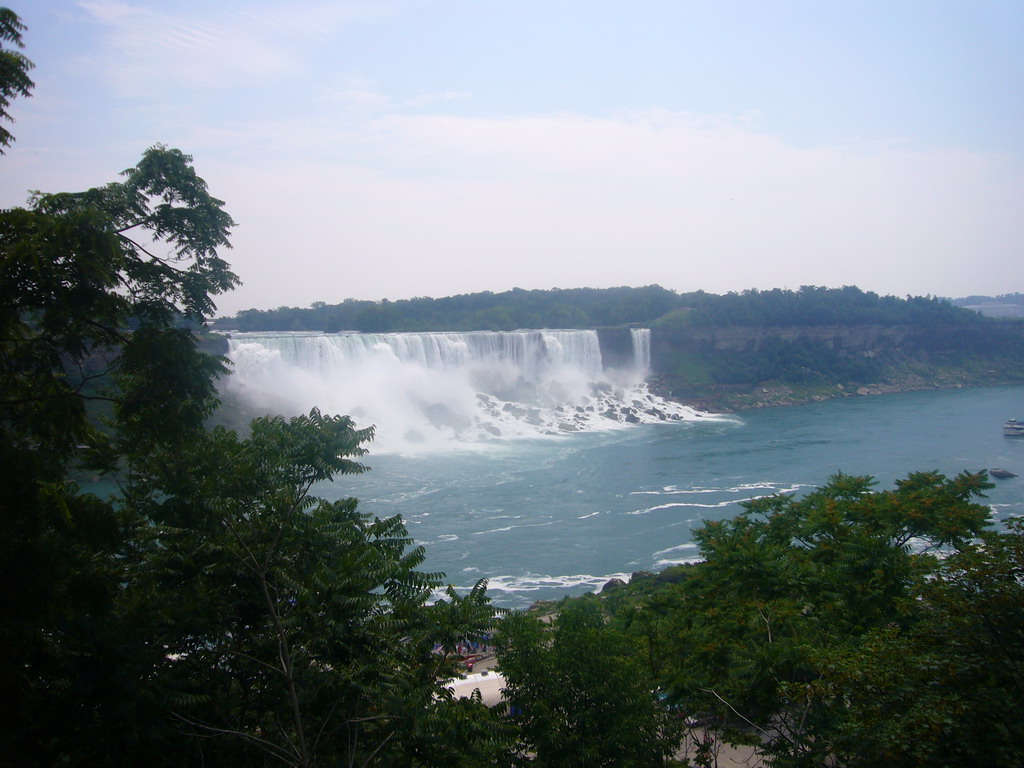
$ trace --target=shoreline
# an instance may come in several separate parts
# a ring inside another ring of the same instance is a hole
[[[894,382],[880,382],[848,385],[838,384],[825,387],[793,387],[788,385],[764,383],[746,391],[726,392],[719,391],[711,395],[690,396],[673,394],[663,387],[656,376],[651,379],[652,392],[704,412],[714,414],[727,414],[766,408],[799,406],[839,399],[855,397],[868,397],[915,392],[951,389],[972,389],[1019,386],[1024,382],[1017,380],[1006,380],[979,382],[954,381],[944,382],[928,382],[915,376],[914,381]]]

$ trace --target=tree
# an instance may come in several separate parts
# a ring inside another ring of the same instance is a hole
[[[934,576],[920,583],[915,604],[915,620],[907,626],[892,624],[873,630],[855,650],[823,653],[818,661],[823,674],[813,690],[836,714],[836,722],[829,736],[830,746],[844,766],[906,766],[1020,765],[1024,760],[1024,557],[1024,522],[1011,520],[1005,532],[985,534],[979,542],[966,546],[942,561]]]
[[[133,467],[138,458],[158,450],[173,452],[193,441],[216,402],[213,378],[224,369],[221,361],[199,352],[190,326],[213,311],[212,297],[238,282],[216,250],[227,246],[231,220],[180,151],[156,146],[118,182],[81,193],[35,194],[30,208],[0,211],[0,460],[5,468],[0,493],[0,519],[6,532],[0,547],[0,577],[11,591],[0,633],[6,651],[0,659],[0,682],[21,718],[0,744],[7,758],[25,765],[58,763],[87,732],[104,735],[87,741],[99,753],[131,714],[143,719],[150,710],[132,697],[135,681],[115,607],[134,548],[130,533],[142,524],[128,508],[80,491],[73,479],[83,468],[117,477],[130,489],[139,477]]]
[[[477,695],[466,699],[455,699],[448,687],[438,688],[438,681],[453,678],[457,672],[454,666],[458,646],[466,641],[478,641],[492,632],[496,617],[505,612],[493,608],[486,593],[486,580],[481,580],[467,593],[460,596],[450,584],[424,615],[428,619],[427,630],[415,635],[421,657],[433,659],[432,663],[419,665],[419,691],[429,693],[429,698],[410,696],[406,698],[405,720],[407,724],[399,741],[400,747],[386,764],[421,766],[425,768],[461,768],[508,767],[512,765],[519,734],[501,707],[490,710]]]
[[[959,546],[980,533],[987,522],[989,510],[973,501],[989,487],[984,474],[963,473],[950,480],[935,472],[913,473],[890,491],[874,492],[871,478],[837,475],[825,486],[802,498],[782,494],[747,503],[745,511],[733,520],[706,523],[695,535],[705,560],[676,591],[670,640],[677,662],[669,674],[671,690],[689,712],[712,714],[743,728],[782,764],[819,764],[831,751],[829,735],[838,711],[814,694],[814,684],[822,675],[819,659],[826,653],[846,653],[871,632],[890,625],[906,625],[913,618],[915,585],[940,565],[932,551],[943,546]]]
[[[118,182],[77,194],[34,194],[30,208],[0,212],[0,458],[4,463],[0,508],[6,536],[0,544],[0,576],[12,590],[0,628],[0,681],[16,714],[2,734],[0,754],[17,765],[252,764],[432,765],[455,730],[468,739],[445,759],[452,766],[499,765],[507,754],[507,731],[479,701],[453,702],[440,682],[455,669],[433,646],[482,632],[494,622],[484,586],[426,605],[441,576],[417,571],[424,551],[412,546],[400,518],[372,520],[357,511],[354,498],[330,503],[310,495],[313,484],[363,469],[356,461],[372,431],[358,430],[346,416],[256,420],[248,438],[203,424],[216,405],[215,378],[225,370],[222,360],[200,352],[194,331],[214,309],[212,297],[238,282],[216,250],[227,246],[231,220],[180,151],[156,146]],[[109,479],[118,489],[103,497],[82,492],[73,479],[83,472]]]
[[[494,621],[483,584],[464,598],[452,593],[434,609],[426,604],[441,577],[416,570],[425,556],[422,547],[412,547],[400,518],[372,519],[358,512],[355,498],[329,502],[310,495],[312,485],[365,469],[356,462],[372,430],[356,430],[348,417],[327,417],[314,410],[307,417],[255,419],[249,439],[218,427],[188,453],[186,464],[168,454],[146,463],[146,478],[130,501],[152,525],[144,529],[143,553],[130,580],[134,616],[159,615],[152,644],[163,650],[148,676],[156,696],[165,697],[174,719],[202,746],[203,761],[244,765],[261,758],[289,766],[427,764],[414,759],[425,750],[423,732],[444,733],[447,723],[443,679],[455,672],[445,656],[432,653],[434,646],[455,637],[478,636]],[[482,740],[463,745],[475,757]],[[489,722],[489,713],[480,705],[475,718]]]
[[[550,626],[533,617],[522,614],[506,617],[501,623],[499,638],[499,662],[507,683],[506,698],[515,708],[527,750],[536,754],[531,764],[561,768],[606,766],[645,767],[663,765],[681,740],[680,722],[659,703],[647,667],[634,644],[624,635],[606,626],[599,606],[593,601],[579,601],[566,606]]]
[[[23,49],[22,33],[26,28],[17,15],[7,8],[0,8],[0,155],[4,154],[3,147],[8,147],[16,139],[2,123],[14,121],[9,112],[11,100],[17,97],[29,97],[34,84],[27,74],[35,65],[18,50],[13,50],[9,47],[5,47],[4,43],[11,44],[17,49]]]

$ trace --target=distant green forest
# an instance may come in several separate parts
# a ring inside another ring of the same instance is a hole
[[[351,331],[374,332],[504,330],[546,328],[587,328],[633,324],[679,327],[851,325],[962,325],[984,322],[978,313],[956,307],[947,300],[935,297],[906,297],[883,296],[851,286],[836,289],[808,286],[795,290],[753,290],[717,295],[701,291],[680,293],[654,285],[636,288],[523,290],[518,288],[499,293],[484,292],[433,299],[424,297],[395,301],[365,301],[348,299],[339,304],[314,303],[310,308],[281,307],[271,310],[244,309],[233,318],[218,318],[213,327],[243,331]]]
[[[995,297],[975,295],[952,300],[955,306],[967,308],[988,316],[997,317],[1024,317],[1024,294],[1018,293],[1004,294]]]
[[[979,295],[973,295],[952,300],[952,303],[957,306],[972,306],[990,304],[1006,304],[1011,305],[1024,306],[1024,294],[1015,291],[1015,293],[1003,294],[994,297]]]

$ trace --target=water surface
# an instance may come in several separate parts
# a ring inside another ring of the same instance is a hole
[[[1004,438],[1000,426],[1010,416],[1024,416],[1024,387],[932,391],[870,397],[855,397],[804,406],[758,410],[723,419],[654,424],[544,438],[499,441],[417,455],[373,454],[365,460],[373,471],[316,489],[327,498],[359,496],[362,510],[381,517],[402,514],[413,538],[427,548],[426,569],[446,572],[448,581],[463,588],[486,576],[495,604],[512,607],[598,588],[610,578],[695,558],[692,531],[704,521],[736,515],[740,501],[775,492],[801,492],[824,483],[837,471],[875,476],[883,488],[914,470],[938,470],[949,475],[999,466],[1024,475],[1024,439]],[[1024,512],[1024,477],[998,481],[988,498],[996,520]]]

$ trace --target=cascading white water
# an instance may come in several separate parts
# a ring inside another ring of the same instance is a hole
[[[650,329],[644,328],[631,328],[631,335],[632,343],[634,354],[634,368],[645,376],[650,369],[651,365],[651,352]]]
[[[340,334],[260,332],[231,334],[228,353],[234,368],[223,389],[253,410],[291,415],[319,407],[325,413],[349,413],[360,426],[376,425],[375,451],[406,451],[416,448],[463,445],[505,438],[561,434],[640,423],[688,420],[699,416],[693,409],[652,396],[643,381],[650,364],[650,338],[648,329],[632,329],[634,367],[628,370],[604,371],[597,332],[582,330],[446,333]]]

